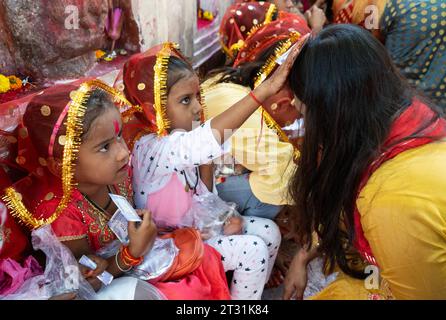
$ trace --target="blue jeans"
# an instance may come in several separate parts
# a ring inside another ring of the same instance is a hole
[[[274,219],[282,208],[281,206],[263,203],[253,194],[249,182],[249,174],[242,174],[244,175],[232,176],[226,178],[225,182],[221,183],[216,186],[220,198],[227,202],[232,202],[236,204],[239,213],[245,216],[252,216],[271,219]]]

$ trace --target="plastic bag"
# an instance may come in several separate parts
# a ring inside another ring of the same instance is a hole
[[[179,251],[175,244],[173,239],[164,239],[156,238],[153,247],[145,256],[143,261],[140,265],[133,267],[129,272],[125,272],[127,276],[131,276],[146,281],[148,281],[153,284],[157,282],[172,266]],[[116,254],[120,248],[121,244],[117,239],[107,246],[98,251],[96,254],[101,257],[106,259]]]
[[[228,223],[230,218],[235,217],[241,217],[241,216],[236,209],[236,205],[233,203],[227,203],[213,193],[205,192],[193,197],[191,207],[184,216],[181,226],[184,227],[194,227],[200,230],[204,234],[210,237],[218,236],[223,234],[225,224]]]
[[[49,225],[46,225],[32,232],[32,244],[34,249],[43,251],[47,258],[44,274],[30,278],[24,282],[22,286],[14,293],[1,298],[5,300],[44,300],[64,294],[76,292],[78,299],[92,300],[96,299],[96,293],[87,281],[85,280],[80,271],[77,262],[69,250],[57,239]]]

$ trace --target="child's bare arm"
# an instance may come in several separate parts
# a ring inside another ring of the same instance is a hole
[[[219,115],[212,119],[211,125],[214,130],[214,136],[218,143],[222,144],[231,136],[227,134],[227,130],[233,130],[233,132],[237,129],[257,110],[261,103],[271,96],[275,95],[286,84],[289,73],[299,52],[299,48],[296,46],[288,56],[284,63],[274,72],[272,76],[265,81],[259,86],[252,91],[255,99],[251,96],[247,96]]]
[[[201,165],[199,168],[200,172],[200,175],[201,179],[206,186],[209,191],[212,192],[213,188],[214,178],[214,166],[211,162],[210,164]]]

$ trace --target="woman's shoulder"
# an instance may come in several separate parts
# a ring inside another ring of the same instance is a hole
[[[393,159],[386,162],[372,175],[360,194],[357,201],[358,208],[362,217],[368,213],[377,211],[373,209],[381,207],[393,208],[392,212],[395,212],[400,217],[403,206],[405,212],[412,212],[408,208],[414,209],[413,212],[418,212],[422,215],[427,210],[434,208],[440,209],[446,213],[446,195],[443,190],[446,190],[446,170],[444,170],[446,162],[446,140],[442,140],[403,152]]]

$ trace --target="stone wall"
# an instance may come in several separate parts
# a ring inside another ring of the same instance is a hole
[[[59,79],[77,77],[93,66],[95,62],[94,50],[101,47],[104,42],[104,23],[108,8],[107,0],[50,0],[1,0],[0,5],[0,64],[0,73],[21,73],[30,75],[34,78]]]
[[[29,75],[38,80],[52,80],[76,78],[83,75],[95,65],[94,51],[111,45],[103,30],[109,5],[107,0],[0,0],[0,73]],[[197,0],[121,0],[119,4],[124,11],[125,19],[121,38],[116,46],[133,51],[142,51],[162,42],[167,41],[178,42],[186,56],[194,58],[194,40],[199,36],[197,32]],[[233,0],[216,0],[223,9]],[[195,50],[201,46],[195,43]]]

